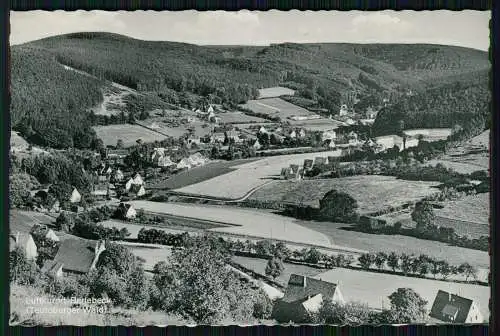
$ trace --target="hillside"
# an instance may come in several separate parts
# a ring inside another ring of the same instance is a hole
[[[483,79],[490,66],[486,52],[457,47],[432,45],[374,44],[363,45],[349,44],[298,44],[288,43],[259,47],[198,46],[183,43],[142,41],[111,33],[73,33],[44,39],[18,46],[12,47],[12,125],[27,124],[40,136],[43,143],[65,147],[71,144],[70,140],[54,141],[54,130],[47,130],[46,121],[57,119],[58,132],[66,132],[75,144],[81,147],[89,146],[88,141],[82,144],[77,139],[79,133],[63,121],[76,117],[84,125],[88,124],[86,110],[103,102],[102,89],[106,79],[163,99],[167,102],[191,107],[196,104],[196,97],[211,95],[213,101],[233,105],[256,98],[259,89],[281,85],[296,90],[297,104],[303,101],[311,107],[325,108],[335,113],[345,100],[345,95],[356,91],[360,100],[380,101],[384,97],[398,98],[410,88],[415,94],[457,83],[468,87],[471,78]],[[57,62],[92,74],[100,79],[85,78],[77,73],[67,73]],[[416,101],[417,113],[425,116],[429,107]],[[390,119],[393,112],[385,112],[377,127],[385,127],[384,117]],[[474,92],[472,99],[481,105],[483,96],[477,97]],[[29,130],[19,129],[23,135]],[[415,117],[419,120],[426,117]]]

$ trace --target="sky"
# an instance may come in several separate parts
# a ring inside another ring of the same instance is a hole
[[[263,12],[246,10],[237,12],[214,11],[202,12],[192,10],[179,12],[136,11],[132,12],[122,11],[109,12],[103,11],[44,11],[10,12],[11,33],[10,40],[11,46],[55,35],[85,31],[100,31],[116,33],[144,40],[156,40],[183,42],[204,45],[268,45],[272,43],[293,42],[297,43],[332,42],[363,43],[425,43],[461,46],[483,50],[489,50],[489,22],[492,12],[467,10],[461,11],[385,11],[373,12],[351,11],[278,11],[274,10]]]

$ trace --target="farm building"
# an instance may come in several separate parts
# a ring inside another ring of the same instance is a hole
[[[375,119],[378,113],[370,106],[366,109],[365,115],[366,119],[372,120]]]
[[[133,206],[130,204],[124,203],[120,203],[120,204],[117,209],[118,218],[119,217],[123,219],[132,219],[136,217],[137,213]]]
[[[81,200],[81,195],[77,189],[75,188],[74,187],[70,196],[69,201],[71,203],[79,203]]]
[[[313,165],[313,162],[315,162],[311,159],[305,159],[304,161],[303,168],[304,170],[308,170],[312,169]]]
[[[323,142],[329,140],[335,140],[337,137],[336,131],[334,130],[327,130],[329,131],[324,131],[322,134],[322,140]]]
[[[376,137],[375,141],[380,147],[382,152],[383,151],[398,146],[400,150],[403,150],[403,138],[396,135],[389,135],[385,136]]]
[[[107,149],[105,158],[107,162],[114,163],[123,163],[123,160],[128,156],[129,152],[128,150],[124,149]]]
[[[267,134],[269,133],[267,129],[263,126],[261,126],[258,132],[260,134]]]
[[[324,281],[300,275],[291,274],[284,296],[275,303],[272,315],[278,322],[285,323],[292,321],[298,323],[303,322],[307,322],[309,314],[317,312],[321,306],[323,300],[331,300],[342,305],[344,302],[343,296],[337,284]]]
[[[37,247],[33,238],[31,234],[22,234],[18,232],[14,235],[10,235],[9,242],[9,251],[13,251],[17,247],[23,250],[27,259],[32,260],[36,259],[38,255]]]
[[[341,105],[339,112],[339,116],[346,116],[350,113],[349,112],[348,108],[346,104],[342,104],[344,105]]]
[[[166,148],[154,148],[153,150],[153,154],[151,156],[151,160],[153,163],[160,157],[166,156],[165,155]]]
[[[133,178],[133,184],[143,185],[144,183],[142,178],[140,174],[138,173],[136,173]]]
[[[129,191],[129,195],[137,197],[140,197],[146,194],[146,189],[145,191],[144,185],[134,184],[133,184],[130,189]]]
[[[223,143],[225,140],[225,134],[221,132],[217,132],[212,134],[210,140],[211,143],[218,143],[216,142]]]
[[[439,290],[433,303],[429,316],[442,322],[462,324],[463,323],[483,323],[484,319],[477,304],[473,300],[449,293],[445,291]]]
[[[169,156],[163,156],[157,159],[156,165],[159,167],[168,168],[166,167],[171,167],[176,165],[171,159]]]
[[[300,165],[292,164],[287,168],[283,168],[281,172],[281,177],[284,179],[288,180],[297,179],[301,179],[302,175],[302,171],[299,166]]]
[[[313,166],[324,165],[328,164],[327,163],[327,158],[323,157],[317,157],[314,159],[314,163]]]
[[[53,274],[51,275],[61,276],[65,273],[82,274],[86,274],[95,268],[101,253],[105,251],[106,249],[104,240],[98,241],[94,241],[83,239],[67,239],[62,242],[56,255],[53,260],[48,260],[41,269],[44,271]]]
[[[228,141],[235,141],[233,142],[237,143],[241,142],[241,140],[238,132],[234,130],[230,130],[225,132],[225,137],[226,137]]]
[[[46,234],[45,237],[45,238],[55,242],[61,241],[60,240],[59,238],[52,229],[48,229]]]
[[[257,150],[261,149],[262,147],[262,146],[257,138],[256,140],[253,144],[252,147]]]
[[[187,158],[183,158],[177,163],[176,168],[179,169],[189,169],[191,168],[191,164],[189,159]]]

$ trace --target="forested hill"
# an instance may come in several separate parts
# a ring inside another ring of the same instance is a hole
[[[375,44],[368,45],[350,44],[278,44],[265,47],[249,47],[199,46],[181,43],[143,41],[108,33],[75,33],[45,39],[12,47],[12,126],[28,123],[33,133],[50,145],[56,134],[42,124],[46,116],[63,120],[58,123],[59,132],[69,133],[64,147],[77,139],[79,133],[71,128],[76,124],[64,121],[76,120],[87,126],[85,110],[99,102],[101,82],[78,74],[68,72],[59,64],[65,64],[92,74],[99,78],[113,81],[141,91],[150,91],[170,102],[185,102],[181,99],[186,92],[201,96],[212,95],[218,102],[234,105],[255,97],[259,88],[282,85],[297,89],[297,95],[306,99],[312,106],[326,108],[335,113],[343,102],[343,95],[356,90],[360,99],[379,99],[388,95],[398,97],[408,90],[419,93],[438,86],[455,84],[468,85],[469,78],[477,76],[489,68],[488,53],[465,48],[431,45]]]

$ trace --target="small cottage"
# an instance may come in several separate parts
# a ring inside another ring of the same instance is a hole
[[[81,195],[77,189],[75,188],[73,188],[71,195],[69,199],[69,202],[72,203],[79,203],[81,200]]]
[[[483,323],[484,319],[480,312],[478,304],[472,300],[441,290],[439,290],[434,301],[429,315],[430,317],[442,322],[458,324],[469,323]]]
[[[278,322],[283,323],[293,322],[298,323],[308,322],[310,314],[318,312],[322,304],[323,300],[331,300],[342,305],[344,302],[343,296],[337,284],[324,281],[297,274],[291,274],[285,293],[282,299],[277,300],[274,306],[272,315]]]
[[[137,213],[133,206],[131,204],[125,203],[120,203],[120,204],[117,209],[117,215],[122,219],[132,219],[136,217]]]

